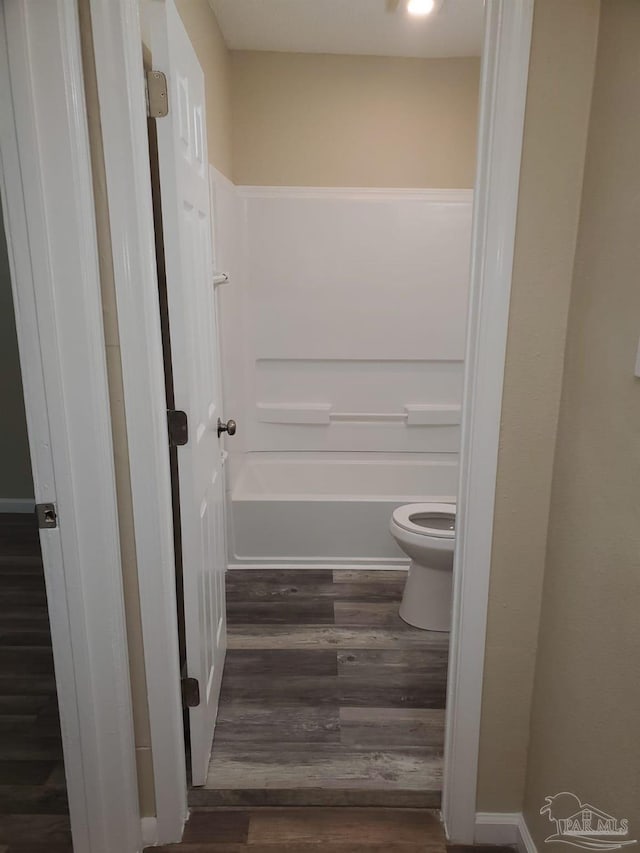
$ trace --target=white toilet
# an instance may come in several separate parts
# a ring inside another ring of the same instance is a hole
[[[400,548],[412,559],[399,613],[402,619],[409,624],[421,629],[436,631],[449,631],[451,623],[452,573],[455,542],[456,505],[444,503],[419,503],[400,506],[394,510],[390,524],[390,531]]]

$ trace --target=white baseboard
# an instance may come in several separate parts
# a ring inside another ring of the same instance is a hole
[[[475,825],[475,844],[516,846],[521,853],[537,853],[536,847],[527,826],[522,813],[477,813]]]
[[[475,836],[474,840],[476,844],[516,845],[518,841],[518,830],[521,813],[476,813]]]
[[[521,853],[537,853],[537,849],[534,841],[531,835],[523,815],[521,813],[518,826],[518,847]]]
[[[33,513],[35,510],[35,500],[31,498],[30,499],[16,498],[0,498],[0,514],[19,513]]]
[[[314,570],[337,570],[396,571],[408,571],[409,561],[399,561],[395,563],[373,563],[355,560],[351,562],[338,562],[334,563],[324,562],[313,563],[309,562],[273,562],[247,563],[239,562],[229,563],[227,567],[229,571],[240,570],[279,570],[292,569],[297,571]]]
[[[158,843],[157,818],[152,816],[150,817],[141,817],[141,831],[143,843],[145,847],[159,844]]]

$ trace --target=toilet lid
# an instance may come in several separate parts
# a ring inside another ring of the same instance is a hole
[[[416,534],[448,539],[455,539],[456,504],[442,503],[420,503],[400,506],[393,513],[393,520],[400,527]]]

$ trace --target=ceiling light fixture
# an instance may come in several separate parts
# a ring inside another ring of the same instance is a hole
[[[407,7],[408,13],[415,16],[422,16],[430,14],[435,9],[435,0],[408,0]]]

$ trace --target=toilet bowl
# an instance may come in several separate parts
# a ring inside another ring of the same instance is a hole
[[[390,523],[390,531],[399,546],[411,559],[408,578],[405,587],[399,613],[403,620],[414,627],[435,631],[449,631],[451,623],[452,574],[455,538],[456,505],[443,503],[420,503],[400,506],[394,510]]]

